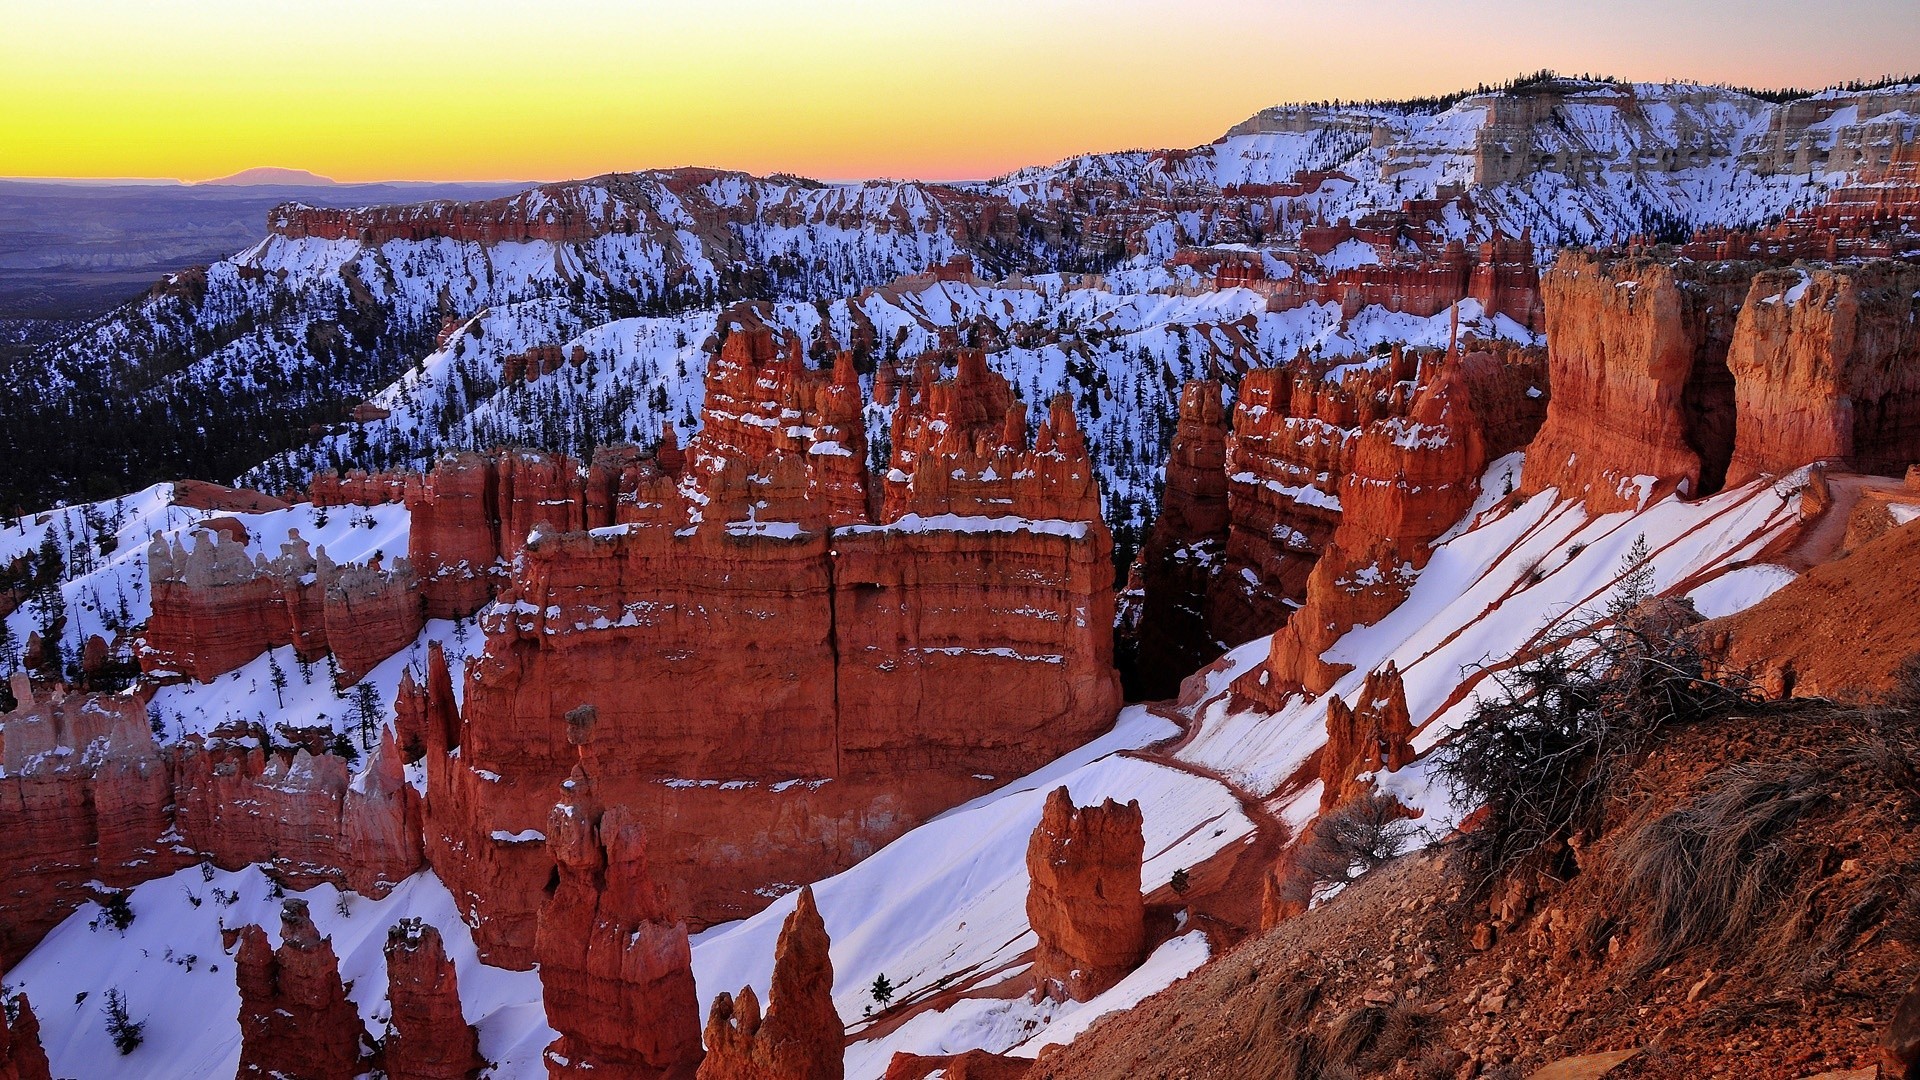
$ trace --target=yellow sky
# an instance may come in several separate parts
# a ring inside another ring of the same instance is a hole
[[[1436,93],[1543,67],[1652,79],[1680,76],[1753,85],[1818,85],[1920,64],[1920,23],[1911,0],[1609,0],[1608,4],[1533,0],[1200,0],[1190,3],[1066,0],[883,3],[708,0],[691,4],[400,0],[0,0],[0,175],[213,177],[264,164],[300,168],[342,179],[559,179],[613,170],[699,164],[826,177],[979,177],[1088,150],[1201,144],[1264,105],[1287,100]]]

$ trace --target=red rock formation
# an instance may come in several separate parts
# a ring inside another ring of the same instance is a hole
[[[422,866],[419,798],[405,782],[398,748],[390,732],[383,737],[358,788],[353,787],[346,761],[330,754],[314,754],[305,749],[265,751],[256,728],[240,740],[191,736],[181,742],[175,754],[175,819],[182,846],[229,870],[261,863],[298,889],[328,881],[378,898]],[[244,816],[230,812],[237,805],[251,808]]]
[[[409,480],[405,500],[411,515],[408,562],[419,575],[427,618],[464,618],[486,604],[506,581],[506,568],[536,526],[544,524],[565,532],[609,526],[634,511],[645,479],[659,477],[660,467],[630,451],[603,451],[589,467],[561,455],[527,451],[502,451],[494,454],[462,453],[443,458],[427,475]]]
[[[1030,840],[1026,859],[1031,881],[1026,905],[1029,920],[1039,940],[1032,973],[1039,993],[1059,999],[1087,1000],[1106,990],[1139,965],[1146,955],[1145,907],[1140,880],[1144,849],[1141,812],[1137,801],[1121,805],[1108,798],[1100,806],[1076,807],[1064,785],[1049,793],[1041,819]]]
[[[1188,382],[1182,389],[1178,423],[1172,440],[1160,513],[1138,557],[1143,601],[1134,624],[1135,646],[1128,697],[1152,699],[1172,697],[1184,677],[1220,656],[1226,644],[1214,634],[1207,599],[1216,578],[1225,570],[1225,548],[1229,531],[1229,498],[1225,465],[1228,426],[1220,382],[1209,380]]]
[[[1639,258],[1609,259],[1569,251],[1543,279],[1552,401],[1539,437],[1530,445],[1521,489],[1528,494],[1556,487],[1562,496],[1583,499],[1594,514],[1636,507],[1644,495],[1634,477],[1645,476],[1692,494],[1712,493],[1720,488],[1733,447],[1733,379],[1728,370],[1727,351],[1755,267],[1751,264],[1699,264]]]
[[[198,480],[180,480],[173,483],[170,498],[172,504],[188,508],[229,513],[254,513],[286,509],[288,503],[251,489],[233,488]]]
[[[1358,777],[1401,769],[1414,760],[1410,743],[1413,733],[1401,678],[1393,662],[1368,674],[1352,708],[1335,695],[1328,698],[1327,741],[1318,758],[1322,783],[1321,808],[1323,813],[1367,790],[1371,783]]]
[[[1734,378],[1737,425],[1728,483],[1741,484],[1765,474],[1780,474],[1815,460],[1839,461],[1861,471],[1901,475],[1920,455],[1920,269],[1889,262],[1856,266],[1773,270],[1755,276],[1735,327],[1726,362]]]
[[[486,1065],[478,1050],[477,1034],[464,1018],[454,965],[446,955],[438,929],[415,919],[404,919],[390,929],[385,948],[392,1030],[384,1045],[381,1060],[388,1080],[473,1080]]]
[[[1346,669],[1321,660],[1322,653],[1354,626],[1373,623],[1399,605],[1431,553],[1430,543],[1453,525],[1477,498],[1479,477],[1492,459],[1521,445],[1538,421],[1540,371],[1530,356],[1474,353],[1465,357],[1430,360],[1416,378],[1413,398],[1404,415],[1391,415],[1362,426],[1351,446],[1351,465],[1340,486],[1341,521],[1310,574],[1304,601],[1274,636],[1267,664],[1239,680],[1236,691],[1272,707],[1297,687],[1324,693]]]
[[[225,539],[218,531],[201,531],[192,542],[177,545],[157,535],[147,550],[152,609],[140,655],[142,671],[159,676],[177,673],[203,683],[245,664],[267,648],[290,643],[291,629],[277,579],[268,570],[264,558],[249,558],[244,544]]]
[[[21,994],[0,1001],[0,1080],[50,1080],[50,1064],[40,1040],[38,1022],[27,995]]]
[[[323,618],[328,629],[327,638],[337,663],[336,685],[343,689],[356,683],[380,663],[414,642],[424,627],[425,618],[421,595],[411,566],[404,559],[396,560],[391,570],[382,570],[377,557],[370,563],[336,567],[320,553],[320,581],[324,590]]]
[[[844,1026],[832,1001],[833,971],[829,954],[830,942],[809,885],[801,889],[794,912],[785,920],[777,945],[767,1013],[763,1018],[752,987],[743,988],[736,999],[723,992],[715,998],[705,1031],[707,1055],[698,1072],[699,1080],[840,1080],[844,1075]]]
[[[783,352],[766,326],[740,327],[729,333],[707,375],[704,426],[690,448],[697,468],[711,470],[726,461],[758,462],[779,453],[800,455],[807,465],[806,498],[820,508],[830,526],[868,523],[864,399],[850,353],[839,353],[831,372],[806,368],[798,339],[789,339]]]
[[[1085,741],[1110,722],[1119,699],[1111,652],[1110,538],[1099,519],[1085,448],[1071,424],[1048,422],[1034,448],[1019,450],[1025,473],[969,473],[965,496],[939,495],[941,515],[829,529],[830,505],[804,456],[777,448],[754,466],[699,442],[685,478],[647,467],[621,474],[620,526],[588,532],[545,532],[526,547],[511,586],[487,620],[487,652],[469,666],[465,708],[454,730],[427,731],[429,847],[435,869],[479,920],[475,938],[491,963],[527,965],[547,867],[527,835],[544,821],[544,796],[582,757],[607,804],[627,806],[645,824],[673,909],[699,925],[745,915],[765,905],[767,884],[813,878],[856,861],[925,818]],[[566,741],[563,715],[581,703],[594,705],[604,736],[580,751]],[[906,483],[908,500],[936,498],[931,486]],[[422,715],[418,687],[408,713]]]
[[[0,820],[8,824],[0,833],[0,969],[16,963],[49,930],[87,898],[93,881],[120,888],[173,871],[190,862],[170,837],[172,793],[168,763],[155,746],[145,716],[145,698],[125,695],[69,695],[58,687],[38,692],[22,672],[11,681],[18,706],[6,716],[0,746]]]
[[[161,680],[185,676],[204,683],[247,663],[268,649],[293,643],[300,658],[311,661],[331,649],[338,660],[340,687],[357,682],[376,665],[415,640],[424,625],[423,605],[410,563],[402,558],[385,570],[377,562],[336,567],[322,547],[314,554],[293,530],[275,560],[247,555],[245,544],[206,528],[179,544],[156,534],[147,551],[153,610],[137,651],[142,671]]]
[[[408,476],[401,473],[371,473],[361,470],[351,470],[344,474],[322,473],[315,474],[309,483],[308,500],[317,507],[361,506],[368,507],[398,503],[402,500]],[[355,408],[356,421],[366,409],[368,418],[373,419],[386,412],[365,403]]]
[[[634,814],[617,805],[601,812],[586,773],[577,769],[567,785],[569,801],[554,806],[547,827],[547,849],[557,866],[557,880],[540,911],[534,953],[538,959],[548,1022],[560,1035],[545,1053],[550,1076],[693,1077],[701,1056],[700,1027],[686,923],[670,921],[664,895],[649,876],[646,835]]]
[[[239,1018],[242,1037],[239,1077],[350,1080],[362,1072],[362,1044],[368,1040],[355,1005],[346,996],[330,941],[321,937],[308,915],[306,901],[289,898],[282,903],[282,944],[276,951],[261,927],[248,925],[240,930],[236,970],[241,999]]]
[[[882,1080],[924,1080],[937,1072],[944,1080],[1026,1080],[1036,1066],[1033,1059],[1010,1057],[975,1049],[953,1056],[925,1056],[896,1051]]]

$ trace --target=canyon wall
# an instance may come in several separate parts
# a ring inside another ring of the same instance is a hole
[[[163,748],[154,743],[142,695],[69,693],[60,687],[37,688],[22,675],[13,680],[20,706],[0,725],[0,749],[6,768],[0,779],[0,814],[15,825],[0,838],[0,964],[11,964],[100,886],[123,889],[205,859],[230,870],[258,863],[296,889],[325,881],[381,897],[422,865],[420,799],[403,778],[399,749],[389,733],[355,787],[344,759],[302,748],[264,749],[260,728],[238,728],[210,738],[195,736]]]
[[[964,357],[956,380],[911,381],[900,389],[897,442],[877,518],[867,508],[863,453],[848,453],[851,380],[803,373],[794,358],[744,330],[729,336],[716,408],[725,413],[679,455],[644,461],[622,475],[615,525],[576,531],[538,530],[526,544],[507,588],[485,617],[486,653],[469,665],[463,708],[416,686],[402,713],[426,728],[428,857],[467,910],[478,912],[477,941],[494,962],[525,965],[550,864],[539,840],[556,787],[578,763],[589,772],[605,805],[625,807],[646,831],[671,910],[702,926],[762,908],[782,884],[804,882],[857,861],[917,823],[1083,743],[1110,723],[1120,701],[1112,661],[1111,551],[1084,441],[1065,403],[1055,403],[1029,445],[1005,380]],[[593,716],[593,739],[578,746],[567,739],[570,715]],[[787,430],[763,441],[750,417],[782,416]]]

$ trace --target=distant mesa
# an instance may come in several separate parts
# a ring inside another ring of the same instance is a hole
[[[266,186],[338,186],[336,181],[304,170],[274,167],[257,167],[244,170],[228,176],[199,182],[198,186],[231,186],[235,187]]]

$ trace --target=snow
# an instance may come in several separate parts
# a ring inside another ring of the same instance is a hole
[[[192,1080],[235,1073],[241,1049],[234,959],[222,948],[221,929],[259,924],[278,946],[280,902],[267,878],[255,867],[229,872],[208,867],[186,869],[142,885],[129,893],[135,919],[123,935],[101,922],[99,906],[89,902],[60,925],[4,979],[8,990],[27,992],[41,1025],[41,1037],[56,1076],[95,1077],[138,1075],[149,1080]],[[545,1076],[539,1053],[555,1036],[545,1023],[537,971],[510,972],[481,964],[452,896],[430,871],[403,880],[386,898],[374,900],[325,885],[285,895],[304,899],[321,934],[330,938],[350,994],[372,1034],[382,1034],[387,1013],[384,949],[388,931],[403,918],[417,918],[438,928],[457,972],[465,1017],[479,1028],[481,1055],[499,1063],[501,1080]],[[102,1006],[109,987],[124,993],[131,1018],[145,1022],[145,1042],[128,1057],[119,1056],[106,1032]]]
[[[1762,563],[1735,568],[1695,588],[1687,594],[1701,614],[1708,618],[1720,618],[1740,612],[1756,604],[1795,579],[1796,575],[1786,567]]]
[[[1176,733],[1172,725],[1138,707],[1129,707],[1109,735],[1051,765],[918,827],[846,872],[813,884],[832,944],[836,1005],[851,1027],[872,1003],[867,990],[882,972],[898,987],[897,1001],[911,1001],[955,984],[998,982],[1021,969],[1020,957],[1035,945],[1025,917],[1025,850],[1048,790],[1065,783],[1079,805],[1110,798],[1141,801],[1146,839],[1143,890],[1227,847],[1250,839],[1254,826],[1230,791],[1216,781],[1124,754]],[[790,894],[750,919],[709,929],[695,938],[694,965],[701,1001],[748,984],[765,996],[778,929],[795,902]],[[885,1043],[889,1050],[851,1049],[849,1077],[878,1076],[892,1048],[931,1053],[942,1037],[937,1024],[905,1025]],[[1190,943],[1172,952],[1130,988],[1142,996],[1197,964]],[[869,1054],[876,1067],[865,1073],[850,1068]],[[1027,1016],[1043,1026],[1065,1014]]]

